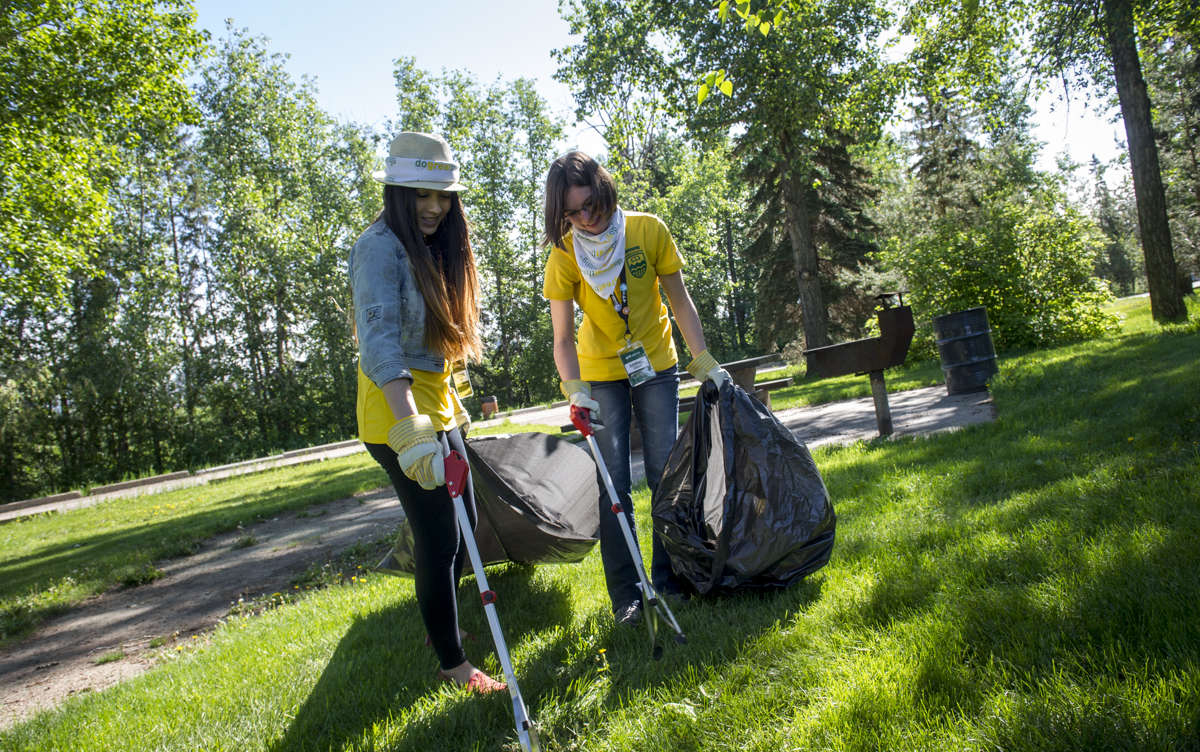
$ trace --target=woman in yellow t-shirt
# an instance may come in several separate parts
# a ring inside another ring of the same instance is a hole
[[[507,685],[496,681],[467,662],[458,627],[456,589],[467,553],[444,480],[443,452],[452,447],[465,455],[463,436],[468,417],[452,385],[451,363],[480,356],[476,269],[459,192],[458,167],[444,138],[421,133],[400,133],[391,143],[385,170],[373,174],[384,186],[384,209],[356,241],[349,259],[359,357],[357,415],[361,440],[392,481],[414,536],[416,597],[429,639],[440,663],[438,678],[480,692],[505,691]],[[470,485],[462,495],[473,526],[477,517]]]
[[[631,500],[630,417],[636,416],[642,439],[646,479],[653,493],[678,433],[678,363],[668,311],[661,298],[660,287],[666,294],[688,349],[696,355],[687,370],[701,380],[710,379],[719,385],[729,377],[707,351],[701,322],[681,276],[683,261],[667,228],[656,215],[621,210],[613,177],[588,155],[574,150],[551,164],[546,183],[544,222],[545,241],[551,249],[545,268],[543,294],[550,302],[554,336],[554,358],[562,382],[561,389],[572,405],[595,412],[606,427],[594,435],[631,528],[634,524]],[[605,491],[600,500],[600,543],[608,591],[617,623],[636,624],[641,618],[641,594],[633,561]],[[653,535],[651,577],[654,588],[664,596],[683,593],[658,536]],[[575,338],[575,304],[582,310],[582,322]]]

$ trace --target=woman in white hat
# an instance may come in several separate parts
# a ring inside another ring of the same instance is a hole
[[[550,302],[554,342],[554,358],[562,382],[561,389],[572,405],[596,412],[606,426],[595,438],[632,528],[630,431],[634,414],[641,432],[646,477],[652,492],[656,487],[678,433],[678,362],[670,318],[659,289],[665,292],[685,343],[695,356],[686,369],[700,381],[711,380],[719,386],[730,378],[706,348],[701,322],[682,278],[683,260],[665,224],[653,214],[621,210],[612,176],[590,156],[574,150],[552,163],[546,181],[544,224],[545,242],[551,249],[545,267],[543,294]],[[600,543],[605,576],[614,615],[619,624],[633,624],[641,619],[641,593],[634,564],[605,491],[600,502]],[[667,554],[657,535],[653,535],[651,579],[655,590],[664,595],[682,594],[682,585],[672,572]],[[575,304],[583,313],[576,344]]]
[[[415,593],[430,642],[440,662],[438,678],[482,693],[507,689],[467,661],[458,626],[456,588],[467,556],[444,480],[443,443],[465,455],[463,434],[469,421],[453,383],[454,364],[481,356],[476,268],[460,196],[458,166],[446,141],[438,136],[405,131],[392,140],[385,168],[373,177],[384,184],[384,207],[378,218],[358,238],[348,259],[359,353],[357,414],[360,438],[391,479],[414,535]],[[469,485],[462,495],[473,525],[477,519],[473,494]]]

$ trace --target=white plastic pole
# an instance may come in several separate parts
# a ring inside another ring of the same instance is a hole
[[[474,572],[481,598],[497,652],[505,676],[513,707],[516,731],[523,750],[527,752],[541,752],[536,733],[525,706],[502,631],[496,608],[496,595],[489,587],[462,494],[471,475],[466,459],[455,451],[451,451],[446,457],[448,489],[455,508],[456,515]],[[462,475],[461,487],[451,488],[451,465],[456,462],[462,463],[467,469]]]
[[[653,654],[656,659],[661,656],[660,648],[655,645],[657,624],[656,619],[660,611],[677,635],[676,640],[683,642],[687,640],[665,600],[658,596],[646,574],[639,546],[632,532],[611,478],[594,436],[594,428],[590,420],[590,415],[577,415],[578,408],[572,408],[572,421],[584,436],[599,470],[610,500],[612,511],[616,515],[636,570],[639,580],[639,585],[643,592],[643,604],[651,639]]]

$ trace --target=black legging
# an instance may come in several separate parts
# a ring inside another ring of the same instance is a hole
[[[430,640],[443,670],[455,667],[467,660],[458,631],[456,588],[467,559],[466,547],[461,538],[452,502],[444,485],[428,491],[405,475],[393,450],[385,444],[364,443],[370,454],[386,471],[395,489],[413,533],[415,566],[415,586],[417,602]],[[462,496],[473,530],[477,519],[473,490],[469,482]],[[464,442],[458,428],[440,435],[451,447],[466,457]]]

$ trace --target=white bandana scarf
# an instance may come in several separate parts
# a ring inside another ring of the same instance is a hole
[[[572,233],[575,258],[583,278],[600,297],[607,298],[614,292],[624,262],[625,250],[625,217],[619,206],[614,210],[609,226],[599,234],[592,235],[573,228]]]

